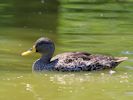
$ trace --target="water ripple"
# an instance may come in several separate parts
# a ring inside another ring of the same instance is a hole
[[[133,67],[131,66],[123,66],[126,68],[130,70],[133,70]]]
[[[133,97],[133,91],[129,92],[125,92],[126,95],[132,95]]]
[[[132,55],[133,53],[132,51],[123,51],[120,53],[128,55]]]

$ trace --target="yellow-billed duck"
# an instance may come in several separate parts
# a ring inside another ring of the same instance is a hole
[[[41,54],[41,58],[40,58],[34,62],[32,67],[33,69],[33,71],[53,70],[60,71],[88,71],[99,70],[110,69],[114,68],[119,64],[124,61],[128,59],[128,57],[114,57],[102,55],[92,54],[84,52],[68,52],[60,54],[59,54],[53,58],[52,57],[55,50],[55,46],[53,42],[49,39],[45,37],[41,37],[36,41],[34,46],[30,49],[28,51],[24,52],[21,54],[22,56],[27,55],[33,52],[37,52]]]

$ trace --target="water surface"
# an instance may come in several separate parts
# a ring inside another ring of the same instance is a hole
[[[128,0],[124,1],[120,0],[107,0],[109,1],[101,0],[60,0],[61,1],[43,0],[38,1],[36,0],[32,0],[28,1],[24,0],[20,2],[20,0],[8,1],[10,0],[1,0],[0,3],[0,56],[0,100],[55,100],[82,100],[80,99],[89,100],[133,100],[133,41],[133,27],[133,4],[132,0]],[[54,41],[56,48],[55,55],[62,52],[71,51],[84,51],[96,54],[103,54],[117,56],[126,56],[130,58],[121,64],[115,69],[116,73],[110,74],[108,70],[104,71],[94,72],[80,72],[72,73],[52,72],[32,73],[31,68],[33,62],[41,55],[35,54],[25,57],[21,57],[20,53],[30,48],[34,44],[35,40],[42,36],[46,36],[50,38]]]

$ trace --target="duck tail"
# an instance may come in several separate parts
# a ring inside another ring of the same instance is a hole
[[[128,57],[115,57],[116,61],[114,62],[120,63],[128,59]]]

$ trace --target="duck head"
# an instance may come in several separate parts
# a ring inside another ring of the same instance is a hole
[[[38,39],[35,43],[32,48],[31,48],[25,52],[24,52],[20,55],[24,56],[28,55],[32,53],[37,52],[45,56],[45,55],[49,55],[50,56],[51,55],[52,56],[54,52],[55,48],[53,41],[45,37],[42,37]]]

